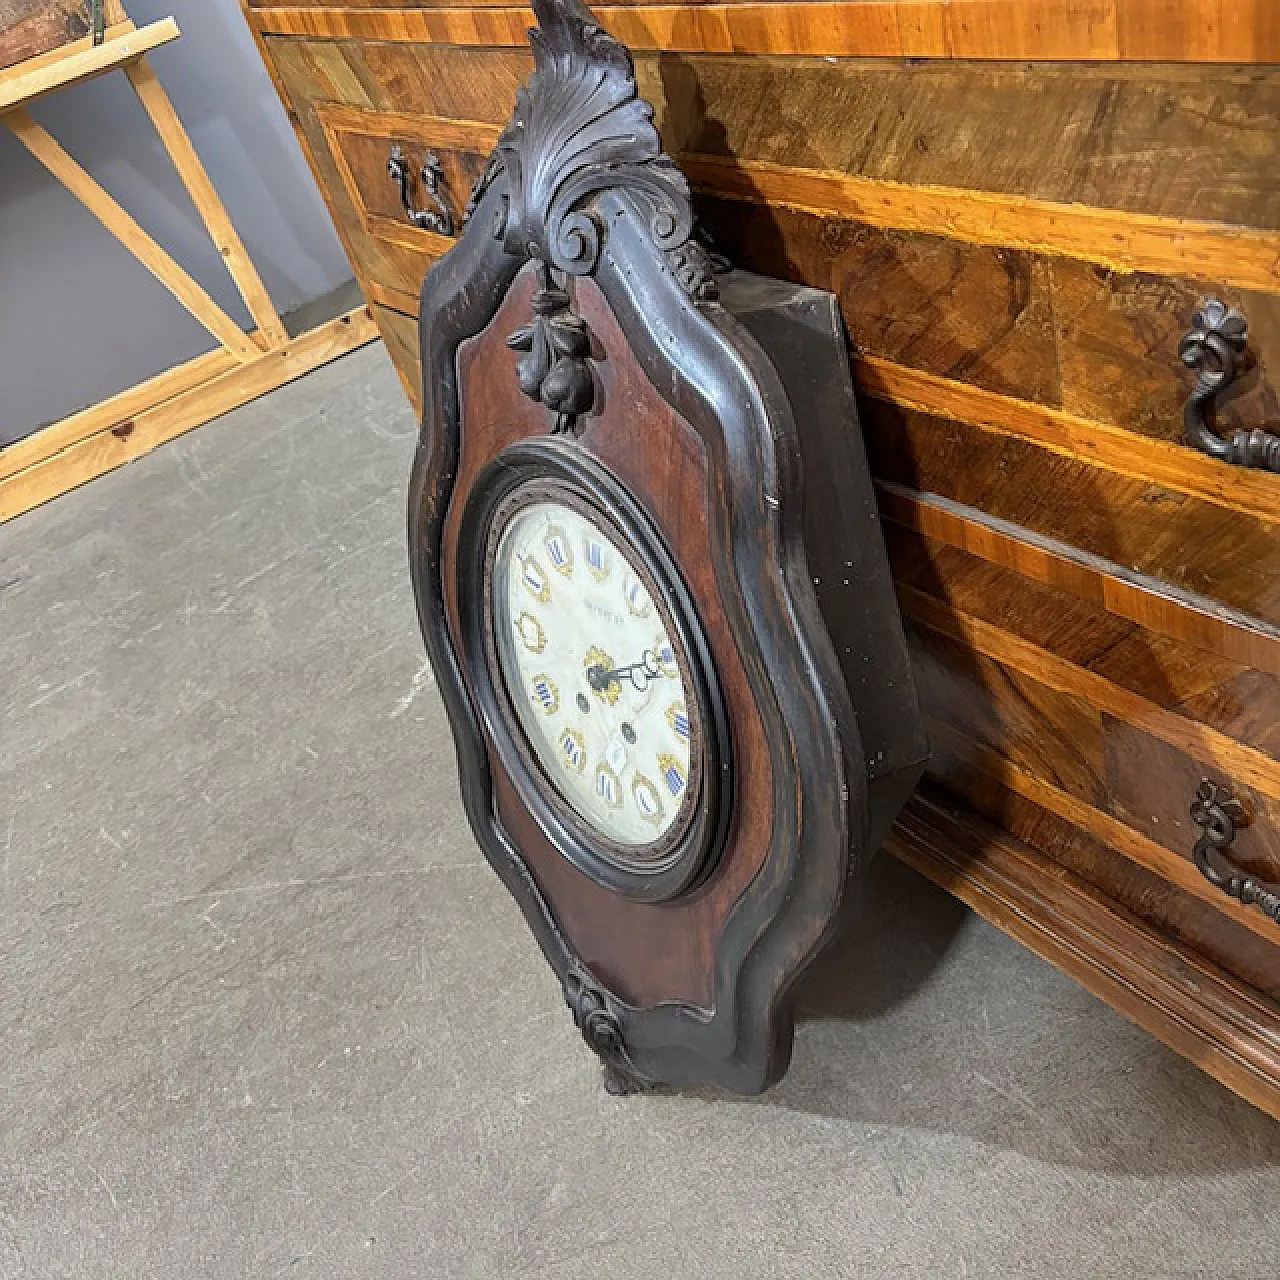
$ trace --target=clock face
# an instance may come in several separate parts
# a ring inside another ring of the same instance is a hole
[[[495,532],[490,574],[494,650],[507,696],[546,782],[598,838],[642,858],[647,845],[661,853],[686,824],[702,780],[700,718],[686,678],[688,663],[664,609],[657,603],[658,585],[638,555],[583,503],[548,496],[515,504]]]

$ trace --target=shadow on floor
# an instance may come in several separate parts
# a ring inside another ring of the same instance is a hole
[[[962,903],[884,853],[875,860],[843,932],[804,978],[798,995],[796,1044],[789,1072],[775,1089],[740,1104],[781,1109],[866,1125],[869,1138],[885,1129],[934,1131],[1056,1165],[1147,1179],[1280,1166],[1280,1126],[1141,1030],[1130,1025],[1073,981],[975,916]],[[1035,1037],[1027,1037],[1029,1009],[1042,1013]],[[686,1096],[723,1098],[709,1090],[682,1090]]]

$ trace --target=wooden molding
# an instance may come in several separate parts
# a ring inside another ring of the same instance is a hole
[[[1280,798],[1280,762],[1202,723],[1159,706],[1140,695],[987,622],[960,611],[915,588],[898,583],[898,596],[903,613],[933,630],[963,644],[974,651],[1062,693],[1082,699],[1094,707],[1269,796]]]
[[[1280,521],[1280,488],[1270,474],[1222,463],[1191,448],[1154,439],[1048,407],[903,366],[881,357],[865,354],[854,357],[855,379],[861,392],[903,407],[971,424],[983,430],[1018,438],[1071,458],[1268,521]]]
[[[923,792],[911,801],[886,845],[900,859],[973,908],[980,915],[1082,983],[1090,991],[1254,1104],[1280,1119],[1280,1009],[1265,996],[1148,927],[1076,877],[1012,837],[959,810],[954,802],[942,805]]]
[[[708,194],[855,220],[877,227],[936,235],[972,243],[1077,258],[1119,271],[1202,277],[1249,289],[1280,292],[1280,233],[976,190],[915,185],[836,172],[686,152],[679,161],[695,188]]]
[[[681,52],[794,54],[815,56],[1245,63],[1280,61],[1280,17],[1269,0],[1203,0],[1191,14],[1165,0],[854,0],[850,3],[802,0],[784,3],[592,6],[606,30],[633,48]],[[531,10],[499,4],[408,9],[271,5],[250,8],[251,21],[262,33],[523,48]]]
[[[1120,566],[1090,553],[935,494],[925,494],[882,479],[877,482],[881,513],[892,522],[1099,606],[1115,616],[1241,664],[1280,676],[1280,630],[1244,613]]]
[[[280,346],[260,353],[251,361],[237,363],[223,351],[207,354],[22,440],[0,453],[0,523],[144,454],[163,443],[375,339],[379,333],[366,307],[361,307]],[[12,451],[27,465],[8,470]]]

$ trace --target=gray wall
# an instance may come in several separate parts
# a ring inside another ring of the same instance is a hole
[[[213,340],[145,269],[0,125],[0,445],[214,346]],[[125,0],[138,26],[173,13],[184,36],[150,55],[151,64],[168,91],[278,309],[291,310],[342,284],[352,275],[321,198],[235,0]],[[250,318],[123,73],[115,73],[33,103],[32,114],[244,326]]]

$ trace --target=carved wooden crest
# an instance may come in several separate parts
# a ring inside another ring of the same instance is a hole
[[[470,199],[459,243],[434,265],[423,287],[420,319],[425,412],[410,494],[410,558],[423,633],[454,732],[467,815],[484,853],[517,901],[558,977],[580,1034],[605,1063],[611,1090],[695,1079],[758,1092],[784,1071],[791,1045],[790,988],[830,933],[852,871],[863,862],[917,775],[924,744],[859,436],[838,314],[829,296],[734,272],[719,282],[695,233],[688,183],[662,146],[626,49],[602,30],[579,0],[535,0],[534,69]],[[592,823],[546,763],[559,743],[570,775],[598,780],[600,806],[633,804],[656,825],[647,844]],[[642,653],[557,648],[558,602],[576,581],[577,608],[604,628],[651,627]],[[510,528],[543,508],[592,533],[580,545],[555,522],[542,525],[519,578],[499,579]],[[800,454],[819,446],[797,429],[797,416],[837,428],[806,512]],[[846,594],[819,599],[809,558],[826,556],[847,525]],[[536,659],[526,689],[502,662],[513,633]],[[858,645],[856,702],[836,648],[851,656]],[[592,743],[604,716],[614,736],[597,762]],[[645,724],[684,748],[648,747]]]

